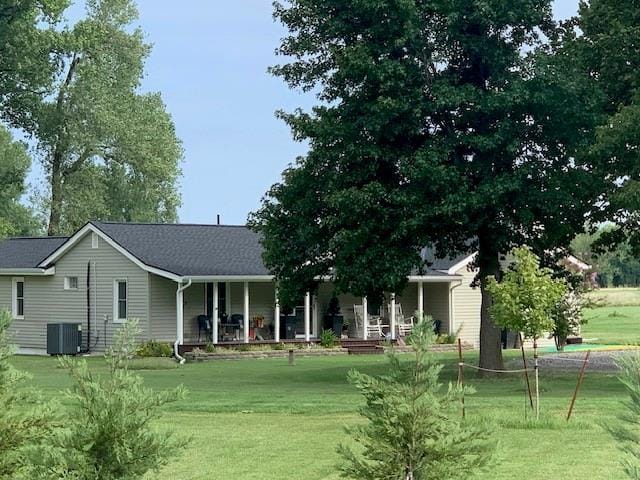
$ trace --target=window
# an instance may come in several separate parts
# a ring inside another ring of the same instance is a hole
[[[72,276],[74,277],[65,277],[64,282],[64,289],[67,290],[77,290],[78,288],[78,277]]]
[[[12,283],[12,313],[14,319],[24,319],[24,278],[13,278]]]
[[[99,236],[95,233],[93,231],[92,236],[92,249],[97,249],[99,246]]]
[[[125,322],[127,320],[128,312],[128,286],[126,280],[115,280],[114,285],[114,322],[119,323]]]

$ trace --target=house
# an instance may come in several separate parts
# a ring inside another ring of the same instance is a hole
[[[99,352],[108,347],[115,331],[128,318],[139,318],[142,338],[174,343],[181,350],[209,341],[215,343],[289,340],[314,341],[322,331],[322,320],[334,290],[330,281],[322,282],[317,292],[307,294],[293,314],[289,330],[274,320],[283,314],[276,300],[276,284],[263,263],[259,235],[244,226],[112,223],[95,221],[87,224],[71,237],[13,238],[0,243],[0,309],[9,309],[14,319],[12,328],[15,341],[23,351],[44,351],[46,347],[46,323],[72,322],[82,324],[85,346]],[[476,273],[468,268],[474,255],[465,255],[454,259],[432,259],[431,267],[423,274],[410,276],[407,287],[393,296],[397,307],[367,305],[367,299],[347,294],[340,295],[339,300],[351,337],[364,338],[371,335],[367,325],[386,311],[385,332],[395,338],[401,318],[421,311],[438,321],[442,333],[457,333],[462,340],[476,346],[479,342],[481,292],[470,285]],[[219,318],[220,322],[205,322],[211,318]],[[208,325],[210,330],[203,332],[199,327]],[[426,250],[422,253],[427,257],[433,255]]]

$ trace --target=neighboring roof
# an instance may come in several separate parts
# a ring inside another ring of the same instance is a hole
[[[19,269],[30,269],[37,268],[40,262],[46,258],[63,244],[69,237],[18,237],[0,241],[0,270]]]
[[[583,272],[589,270],[593,267],[588,263],[574,255],[570,254],[564,259],[567,264],[574,266],[577,269]]]
[[[119,245],[146,265],[184,277],[197,276],[257,276],[270,275],[262,260],[262,249],[259,235],[245,226],[200,225],[194,224],[148,224],[92,222],[92,224]]]

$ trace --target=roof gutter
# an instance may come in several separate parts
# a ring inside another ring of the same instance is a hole
[[[50,276],[55,274],[55,267],[48,268],[8,268],[4,269],[0,268],[0,275],[8,275],[31,276]]]
[[[461,280],[463,276],[455,274],[446,274],[442,275],[426,275],[422,276],[416,275],[412,275],[408,277],[409,282],[418,282],[418,281],[426,283],[449,283]]]
[[[174,354],[177,361],[182,365],[187,361],[179,353],[179,346],[183,343],[184,313],[183,292],[192,285],[192,279],[187,279],[187,283],[183,285],[182,281],[178,283],[178,287],[176,291],[176,302],[177,324],[177,337],[174,346]]]

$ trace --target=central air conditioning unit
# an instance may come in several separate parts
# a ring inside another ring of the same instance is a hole
[[[49,323],[47,326],[47,354],[52,355],[76,355],[81,352],[82,342],[82,328],[80,323]]]

